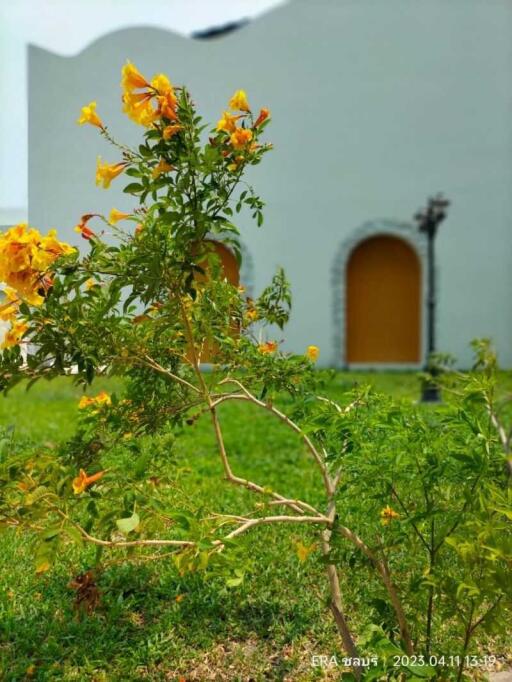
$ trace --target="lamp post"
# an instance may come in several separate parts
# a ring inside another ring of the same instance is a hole
[[[414,218],[418,225],[419,231],[426,234],[428,242],[427,263],[428,270],[427,275],[427,355],[425,370],[430,371],[432,378],[437,374],[436,368],[431,363],[431,358],[435,350],[435,322],[436,300],[435,277],[435,253],[434,244],[439,224],[445,219],[447,210],[450,202],[439,193],[434,197],[429,198],[426,208],[422,209],[415,214]],[[422,388],[422,402],[440,402],[439,386],[434,381],[425,381]]]

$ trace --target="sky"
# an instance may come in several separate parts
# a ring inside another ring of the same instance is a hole
[[[100,36],[117,29],[139,25],[164,27],[185,35],[198,30],[244,18],[253,18],[287,0],[44,0],[0,0],[0,133],[0,226],[27,219],[27,155],[28,149],[27,126],[27,44],[33,44],[63,55],[75,55]]]

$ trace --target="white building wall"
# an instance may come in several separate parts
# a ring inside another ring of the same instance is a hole
[[[333,301],[332,275],[340,245],[368,221],[408,222],[429,195],[441,190],[454,202],[437,240],[439,297],[438,349],[455,354],[463,367],[472,362],[468,342],[476,336],[492,336],[505,365],[512,366],[512,192],[512,80],[512,4],[507,0],[431,0],[426,2],[363,0],[296,0],[232,34],[213,41],[199,42],[154,29],[129,29],[106,36],[75,57],[66,59],[32,47],[29,56],[29,218],[40,229],[56,226],[67,240],[80,244],[72,229],[81,213],[131,208],[131,199],[121,193],[122,177],[107,192],[94,186],[96,155],[115,162],[117,154],[91,130],[77,128],[75,121],[82,105],[96,98],[99,112],[117,138],[135,143],[142,131],[121,114],[118,85],[121,65],[129,58],[147,75],[164,70],[175,83],[187,83],[206,119],[215,122],[235,88],[244,87],[254,108],[268,104],[274,118],[267,132],[276,149],[251,171],[251,180],[267,203],[265,225],[260,230],[243,218],[243,239],[253,259],[256,294],[268,281],[278,264],[284,266],[292,282],[294,305],[292,320],[285,331],[286,347],[301,353],[310,342],[320,346],[323,364],[342,364],[342,348],[336,346],[337,301]]]

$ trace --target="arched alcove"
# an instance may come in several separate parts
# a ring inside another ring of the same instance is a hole
[[[234,253],[224,244],[218,241],[211,239],[205,240],[205,242],[209,248],[218,258],[222,269],[222,273],[229,283],[235,286],[240,286],[240,269]],[[208,264],[205,262],[202,266],[208,271]]]
[[[250,296],[252,285],[251,279],[252,275],[252,261],[245,247],[241,246],[242,256],[242,267],[240,267],[234,252],[225,244],[216,240],[212,237],[205,240],[204,244],[207,246],[210,253],[218,258],[218,263],[221,268],[221,275],[231,284],[238,287],[242,284]],[[210,341],[205,344],[202,351],[201,362],[208,364],[215,361],[215,356],[218,349],[214,341]],[[196,276],[198,280],[208,277],[208,271],[211,267],[207,257],[201,265],[205,272]],[[234,337],[238,336],[240,332],[239,326],[234,325],[232,333]]]
[[[421,354],[421,269],[419,260],[413,248],[402,239],[392,235],[376,235],[359,243],[349,256],[346,271],[346,360],[348,364],[381,364],[419,363]]]

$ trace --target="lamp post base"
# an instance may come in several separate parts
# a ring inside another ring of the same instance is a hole
[[[440,387],[435,383],[431,381],[424,381],[422,385],[421,402],[424,403],[437,403],[441,402],[441,394]]]

